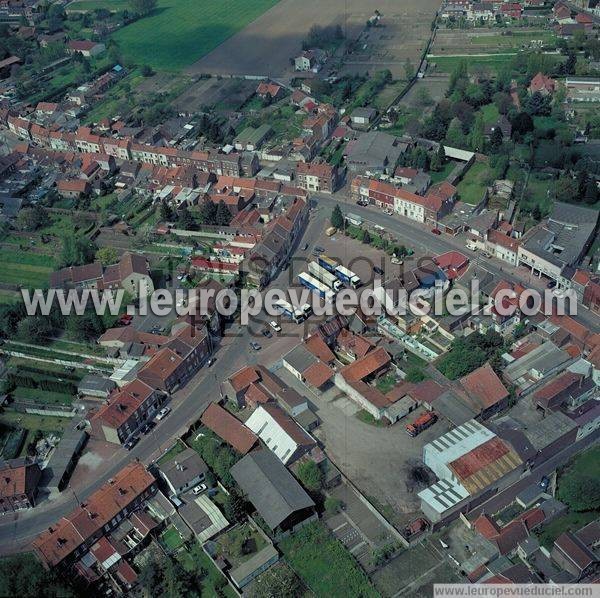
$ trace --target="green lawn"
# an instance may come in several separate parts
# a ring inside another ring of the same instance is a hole
[[[53,270],[53,260],[50,256],[19,250],[12,251],[3,248],[0,252],[0,264],[2,264],[0,271],[0,282],[20,285],[24,287],[41,288],[47,286],[50,272]]]
[[[499,113],[498,109],[495,104],[491,103],[493,104],[488,104],[483,106],[479,111],[483,114],[483,118],[486,125],[490,125],[495,123],[499,117]]]
[[[448,161],[441,170],[436,172],[432,171],[428,173],[431,179],[431,184],[436,184],[443,181],[447,179],[447,178],[451,173],[455,166],[455,163],[451,161]]]
[[[176,456],[185,450],[186,447],[184,443],[178,440],[178,441],[157,460],[157,465],[161,465],[170,461]]]
[[[183,545],[184,541],[178,531],[173,526],[169,526],[163,533],[160,537],[162,543],[171,551],[175,551]]]
[[[510,35],[497,35],[485,36],[485,35],[469,37],[469,41],[471,45],[482,46],[487,46],[501,49],[508,48],[519,47],[524,44],[528,44],[533,40],[540,40],[546,44],[556,40],[556,36],[552,32],[544,31],[521,31],[514,32]]]
[[[364,598],[379,596],[369,579],[356,563],[353,558],[340,541],[333,537],[324,525],[319,522],[314,522],[284,540],[279,544],[279,548],[284,552],[285,559],[306,585],[316,596],[327,596],[331,598],[353,596],[360,596]]]
[[[485,163],[479,162],[475,162],[471,167],[460,182],[457,187],[459,199],[464,202],[473,205],[477,205],[482,199],[487,186],[487,179],[489,175],[489,168]]]
[[[277,0],[158,0],[157,8],[152,14],[133,23],[117,31],[113,37],[119,44],[125,58],[137,64],[146,64],[158,70],[178,71],[198,60],[240,30],[278,2]]]

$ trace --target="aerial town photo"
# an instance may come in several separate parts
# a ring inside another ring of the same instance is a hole
[[[0,0],[0,597],[423,598],[458,596],[600,596],[600,0]]]

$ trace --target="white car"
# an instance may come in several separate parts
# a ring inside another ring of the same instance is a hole
[[[279,332],[282,330],[281,326],[278,325],[276,321],[271,321],[270,324],[269,324],[274,331]]]
[[[156,416],[156,420],[159,421],[166,417],[171,411],[171,408],[167,407],[165,407],[160,410]]]
[[[194,487],[192,491],[194,495],[198,495],[203,492],[207,489],[207,485],[202,483]]]

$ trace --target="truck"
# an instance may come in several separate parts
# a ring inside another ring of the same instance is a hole
[[[336,293],[314,277],[307,273],[303,272],[298,277],[299,282],[304,286],[309,289],[316,293],[322,298],[329,302],[333,302],[335,298]]]
[[[336,268],[338,267],[339,263],[331,258],[321,253],[318,258],[318,265],[324,268],[331,273],[335,273]]]
[[[274,305],[275,309],[296,323],[300,323],[304,321],[305,317],[304,313],[300,310],[295,308],[289,303],[283,300],[277,300]]]
[[[343,285],[334,274],[330,272],[315,262],[311,261],[308,265],[308,270],[310,274],[325,284],[331,289],[337,292],[342,289]]]
[[[338,279],[351,288],[356,289],[361,286],[361,279],[353,272],[343,266],[338,265],[335,270],[334,274],[336,275]]]
[[[416,436],[426,429],[433,425],[437,420],[437,414],[434,412],[427,412],[419,417],[414,421],[406,426],[406,430],[408,434],[412,437]]]

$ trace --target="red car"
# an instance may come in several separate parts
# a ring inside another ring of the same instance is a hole
[[[130,325],[133,318],[133,316],[128,314],[123,314],[119,319],[119,324],[123,326],[125,326]]]
[[[440,235],[442,234],[441,230],[440,230],[436,228],[435,228],[431,230],[432,233],[436,235]]]

